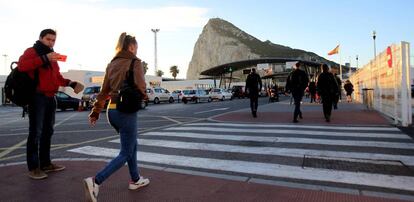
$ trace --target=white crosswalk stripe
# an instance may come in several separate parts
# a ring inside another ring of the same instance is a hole
[[[254,177],[289,179],[306,183],[327,183],[331,186],[343,186],[356,185],[373,190],[377,189],[381,190],[387,189],[391,192],[405,191],[414,194],[414,173],[409,167],[414,167],[414,143],[410,137],[402,133],[398,129],[389,127],[369,127],[369,131],[362,127],[311,126],[291,127],[291,125],[238,124],[218,123],[193,123],[158,131],[140,134],[138,141],[139,145],[137,156],[139,161],[167,167],[172,166],[192,170],[200,169],[215,173],[227,172]],[[88,146],[73,149],[68,151],[94,156],[113,157],[118,156],[120,139],[112,141],[111,148]],[[291,163],[296,161],[304,162],[306,158],[337,162],[346,162],[348,166],[328,168],[318,164],[306,165],[302,163]],[[382,167],[393,167],[393,171],[379,169],[369,170],[370,166],[377,168]],[[357,171],[351,166],[364,167]],[[406,169],[399,174],[399,169]],[[260,158],[265,155],[268,160]]]

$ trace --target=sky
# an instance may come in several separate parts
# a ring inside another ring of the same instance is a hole
[[[26,48],[31,47],[39,37],[40,30],[51,28],[57,30],[57,39],[54,49],[57,52],[68,56],[66,63],[60,62],[61,72],[65,72],[71,69],[103,71],[114,55],[116,42],[121,32],[126,32],[135,36],[138,42],[138,57],[149,64],[148,75],[154,75],[154,33],[150,30],[158,27],[157,44],[158,68],[164,72],[164,77],[172,77],[169,68],[176,64],[180,72],[177,78],[185,78],[188,66],[193,53],[194,46],[204,26],[210,18],[220,18],[230,22],[244,31],[262,41],[269,40],[274,43],[313,52],[335,62],[350,62],[352,66],[357,66],[355,58],[358,54],[358,66],[361,67],[374,58],[374,42],[371,34],[375,29],[377,37],[375,42],[377,53],[382,52],[389,45],[403,41],[414,43],[414,0],[350,0],[344,1],[322,0],[255,0],[176,0],[172,1],[154,0],[28,0],[0,0],[0,75],[9,74],[9,63],[17,60]],[[326,54],[340,43],[340,55],[329,56]],[[411,50],[411,65],[414,58],[414,51]]]

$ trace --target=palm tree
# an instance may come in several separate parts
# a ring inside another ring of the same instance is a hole
[[[162,70],[158,70],[156,73],[156,76],[162,77],[164,73]]]
[[[142,64],[144,73],[145,75],[148,69],[148,63],[147,63],[144,61],[142,61]]]
[[[173,66],[171,66],[170,69],[170,73],[172,73],[172,75],[174,78],[175,81],[177,75],[179,72],[179,70],[177,66],[175,65]]]

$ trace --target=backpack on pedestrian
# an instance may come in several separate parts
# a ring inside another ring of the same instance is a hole
[[[16,62],[12,62],[10,66],[11,71],[7,78],[4,86],[6,99],[10,100],[10,101],[18,106],[25,108],[32,101],[34,97],[36,92],[36,88],[38,84],[39,77],[39,73],[37,69],[35,71],[35,75],[33,80],[26,72],[19,71],[17,65],[14,69],[13,66],[19,64]]]
[[[131,113],[136,112],[140,109],[142,108],[142,100],[143,96],[141,94],[138,90],[136,85],[134,81],[134,75],[133,70],[135,59],[133,59],[130,66],[125,80],[123,82],[119,91],[118,90],[119,98],[116,107],[117,110],[121,112],[127,113]]]

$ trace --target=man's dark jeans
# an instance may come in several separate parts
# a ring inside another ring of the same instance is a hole
[[[303,95],[304,94],[302,90],[301,92],[293,92],[292,94],[294,101],[295,106],[294,115],[294,120],[297,120],[298,116],[302,114],[301,109],[300,111],[300,107]]]
[[[56,102],[55,97],[48,97],[42,94],[37,93],[33,101],[29,106],[29,135],[27,141],[27,165],[29,170],[33,170],[37,168],[41,168],[50,165],[51,162],[50,157],[51,137],[54,132],[55,115],[56,107]]]
[[[252,112],[257,112],[258,104],[258,93],[252,93],[250,96],[250,107]]]
[[[325,119],[329,120],[331,116],[332,108],[333,103],[335,98],[333,96],[327,95],[329,96],[323,95],[322,94],[323,111]]]

